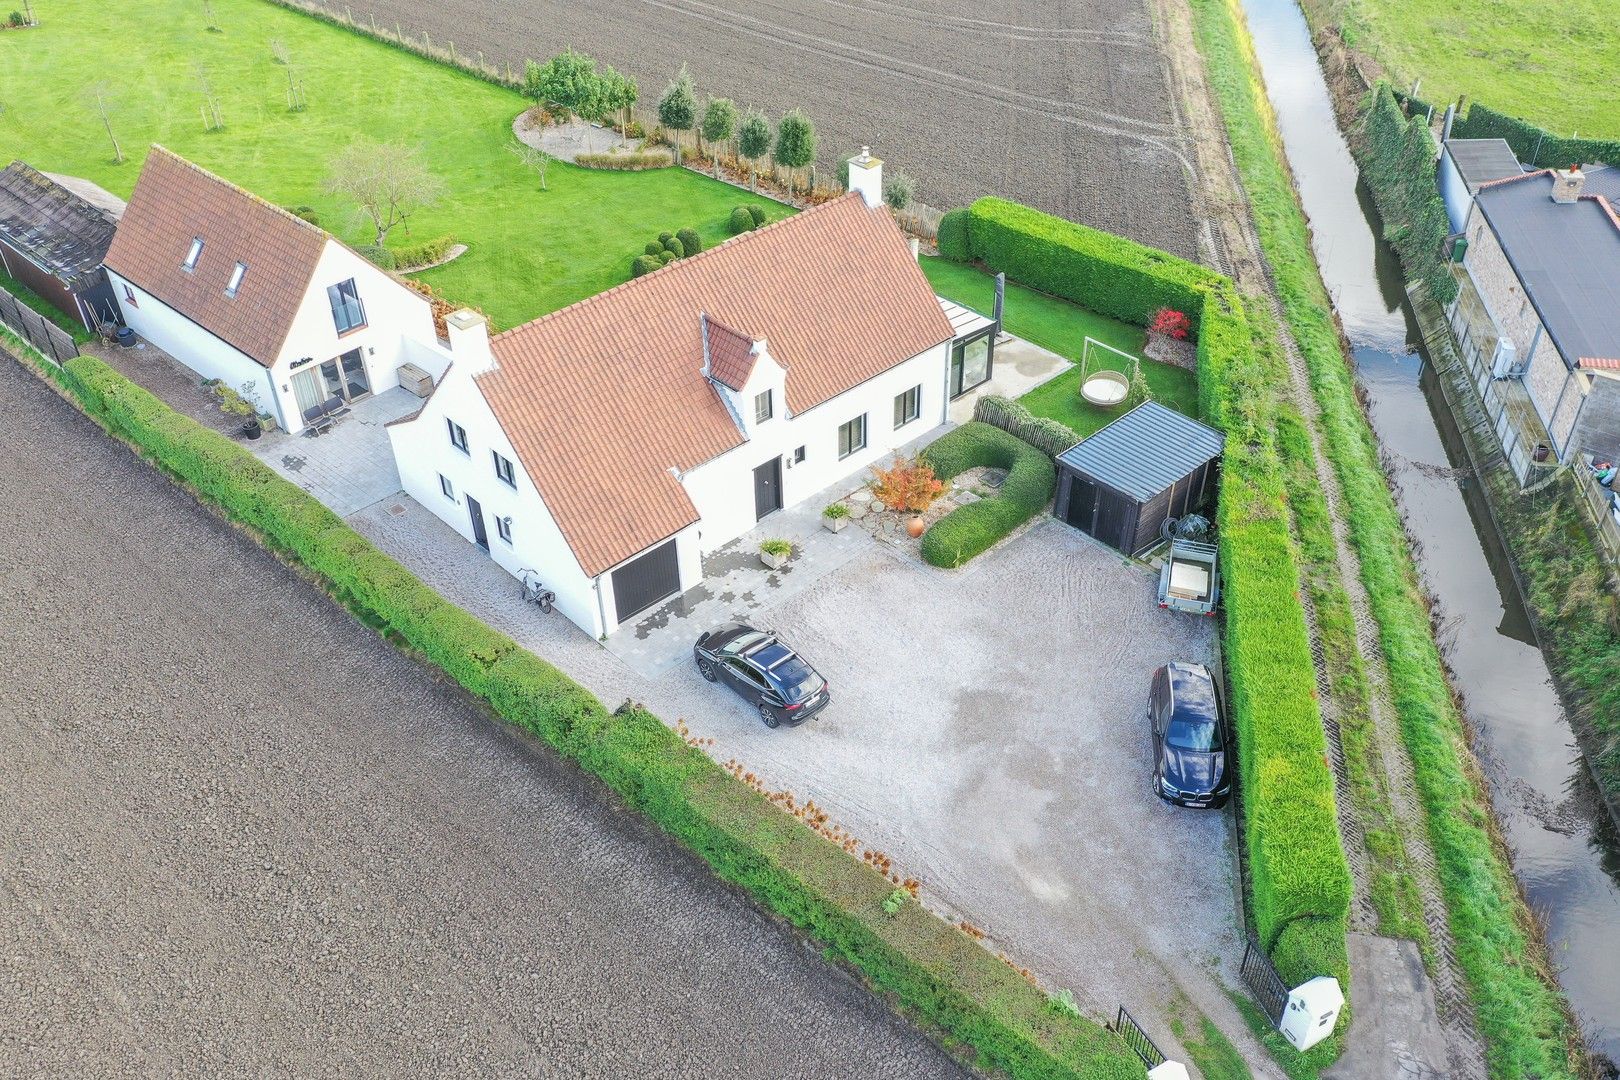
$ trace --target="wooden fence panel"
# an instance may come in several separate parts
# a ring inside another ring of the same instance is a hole
[[[48,358],[60,364],[79,355],[78,347],[72,336],[20,301],[7,290],[0,288],[0,321]]]

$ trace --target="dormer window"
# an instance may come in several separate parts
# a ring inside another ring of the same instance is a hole
[[[199,237],[194,237],[186,257],[182,265],[183,269],[189,272],[195,270],[204,246],[204,240]]]
[[[773,415],[773,397],[772,390],[767,389],[755,395],[754,404],[754,415],[756,424],[761,424],[771,419]]]
[[[239,261],[235,265],[224,291],[225,297],[234,298],[237,294],[245,274],[247,268],[245,264]]]

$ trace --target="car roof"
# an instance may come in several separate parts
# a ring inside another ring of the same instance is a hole
[[[1211,673],[1202,665],[1177,662],[1168,666],[1174,717],[1186,719],[1198,719],[1215,722],[1218,718],[1215,689]]]

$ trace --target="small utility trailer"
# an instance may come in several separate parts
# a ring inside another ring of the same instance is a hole
[[[1188,613],[1214,615],[1219,597],[1218,554],[1215,545],[1175,538],[1161,570],[1158,594],[1159,607]]]

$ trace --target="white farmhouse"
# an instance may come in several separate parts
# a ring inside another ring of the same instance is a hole
[[[156,145],[152,148],[104,262],[126,325],[206,379],[218,379],[238,390],[251,385],[261,407],[287,431],[298,432],[324,407],[329,409],[396,385],[398,367],[411,362],[436,378],[445,366],[428,301],[319,228]]]
[[[460,311],[448,319],[453,363],[419,413],[391,424],[389,431],[404,489],[513,574],[532,567],[555,593],[560,610],[593,637],[606,636],[651,607],[701,582],[703,558],[781,508],[788,507],[869,466],[946,420],[948,398],[988,376],[991,323],[978,318],[957,333],[880,198],[876,160],[856,160],[851,194],[739,237],[489,340],[482,317]]]

